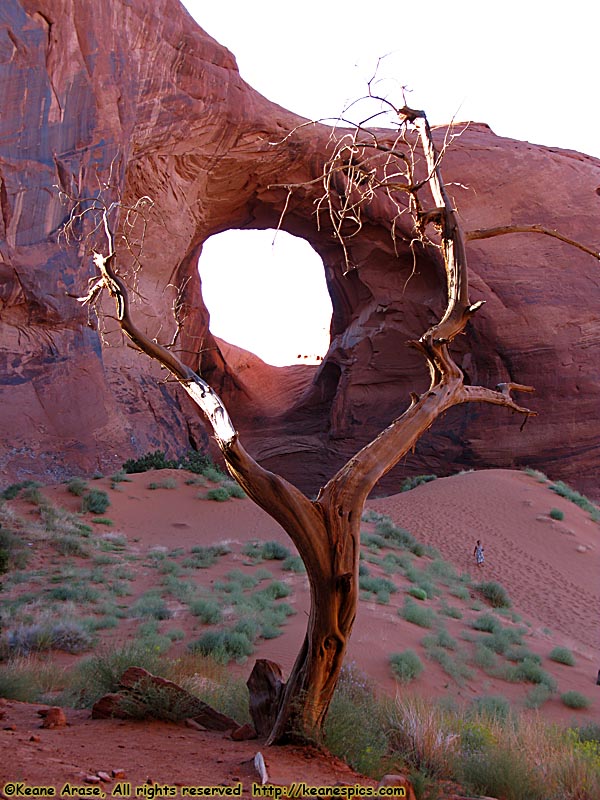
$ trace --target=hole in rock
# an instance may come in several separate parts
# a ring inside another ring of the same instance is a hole
[[[329,347],[332,306],[325,279],[323,262],[307,241],[284,232],[269,230],[230,230],[210,237],[204,244],[198,266],[202,283],[202,294],[210,315],[210,330],[215,336],[252,352],[268,363],[276,366],[319,363]]]

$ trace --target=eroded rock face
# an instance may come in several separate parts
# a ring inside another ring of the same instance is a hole
[[[307,182],[321,174],[329,131],[318,124],[300,128],[281,141],[302,119],[266,100],[241,80],[233,56],[201,30],[175,0],[4,0],[0,9],[0,81],[4,103],[0,121],[0,313],[1,469],[10,477],[61,478],[73,473],[107,469],[156,447],[182,452],[192,446],[207,447],[208,437],[192,406],[156,367],[124,345],[109,315],[98,334],[95,318],[77,302],[91,276],[91,216],[75,228],[79,243],[60,235],[69,210],[59,194],[131,203],[147,195],[139,287],[138,319],[152,335],[169,342],[174,332],[170,312],[178,286],[186,320],[178,342],[187,359],[220,391],[250,451],[267,466],[313,492],[344,461],[407,407],[409,392],[426,389],[428,376],[420,355],[404,346],[427,328],[443,304],[443,276],[434,253],[420,253],[416,269],[406,243],[395,254],[385,210],[375,203],[353,245],[352,258],[360,267],[343,277],[342,255],[326,226],[317,231],[314,213],[318,184],[294,192],[282,228],[309,241],[322,258],[334,308],[331,348],[319,368],[278,371],[220,345],[211,337],[196,266],[205,239],[228,228],[276,227],[288,195],[284,185]],[[508,379],[537,387],[529,405],[540,413],[521,431],[521,421],[502,409],[472,406],[453,409],[422,439],[414,453],[384,481],[383,489],[393,489],[403,471],[445,473],[468,467],[532,465],[594,493],[598,486],[600,411],[600,271],[594,259],[547,238],[520,234],[469,244],[473,300],[487,301],[455,348],[469,380],[491,386]],[[600,162],[586,156],[496,137],[485,124],[472,124],[447,152],[443,168],[466,229],[514,223],[539,223],[598,247]]]

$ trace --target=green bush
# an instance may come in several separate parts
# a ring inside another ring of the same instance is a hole
[[[8,641],[10,650],[20,654],[26,654],[50,650],[58,650],[74,654],[86,651],[92,646],[92,639],[86,627],[78,622],[65,621],[42,624],[24,625],[8,632]]]
[[[424,601],[428,599],[427,592],[423,589],[419,587],[410,587],[407,592],[410,595],[420,600]]]
[[[548,686],[544,684],[536,684],[527,694],[525,700],[525,707],[529,709],[538,709],[551,697],[552,692]]]
[[[474,587],[486,600],[492,607],[503,608],[508,608],[511,606],[511,602],[507,592],[499,583],[492,581],[477,583]]]
[[[562,521],[564,518],[564,512],[561,510],[556,508],[552,508],[549,513],[550,518],[557,521]]]
[[[385,604],[389,603],[390,594],[398,592],[398,590],[395,584],[386,578],[365,575],[359,577],[359,589],[370,594],[375,594],[378,603]]]
[[[285,561],[291,554],[289,549],[284,545],[277,541],[266,541],[261,548],[261,557],[265,560],[278,560]]]
[[[491,614],[486,613],[477,617],[471,621],[471,626],[476,630],[491,633],[501,630],[502,626],[499,620]]]
[[[153,482],[148,484],[147,488],[150,490],[167,489],[169,490],[176,489],[178,486],[177,480],[171,477],[169,477],[161,481]]]
[[[400,491],[403,492],[409,491],[415,488],[420,485],[433,481],[437,479],[437,475],[433,474],[427,475],[422,475],[405,478],[401,485]]]
[[[510,703],[508,699],[500,695],[491,695],[477,698],[472,702],[471,708],[478,716],[482,716],[493,719],[506,720],[510,712]]]
[[[189,603],[190,612],[195,616],[199,617],[201,622],[205,624],[216,624],[220,622],[222,618],[222,612],[218,603],[213,600],[202,598],[198,598]]]
[[[282,567],[283,570],[301,574],[306,572],[306,569],[302,560],[299,555],[290,555],[283,560]]]
[[[557,481],[548,487],[557,494],[569,500],[582,509],[588,512],[594,521],[600,522],[600,509],[587,498],[561,481]]]
[[[71,670],[69,686],[60,700],[61,704],[74,706],[80,708],[90,707],[104,694],[117,692],[122,673],[131,666],[139,666],[155,674],[160,674],[162,670],[162,662],[159,654],[147,642],[139,641],[121,648],[100,651],[97,655],[76,664]]]
[[[189,648],[191,652],[213,657],[217,662],[226,663],[233,659],[239,662],[243,661],[254,651],[254,647],[246,632],[238,630],[222,630],[218,631],[208,631],[195,641],[189,644]]]
[[[227,489],[223,487],[218,487],[208,490],[205,496],[208,500],[219,502],[224,502],[230,500],[230,495]]]
[[[386,733],[386,722],[384,712],[368,679],[353,666],[343,666],[325,722],[323,743],[329,752],[346,761],[354,769],[364,774],[379,778],[385,770],[384,765],[389,749]]]
[[[591,705],[591,701],[589,698],[577,691],[571,690],[562,694],[560,698],[564,705],[572,709],[578,710],[587,708]]]
[[[158,620],[165,620],[171,618],[172,614],[165,602],[156,592],[151,591],[144,594],[137,599],[129,609],[129,616],[136,618],[150,618]]]
[[[575,659],[572,653],[568,648],[557,646],[550,651],[548,658],[553,661],[570,666],[575,666]]]
[[[410,598],[406,598],[403,608],[398,610],[399,615],[403,617],[407,621],[419,626],[427,628],[431,628],[434,626],[436,615],[430,608],[418,605]]]
[[[97,514],[102,514],[106,511],[110,504],[110,501],[106,492],[102,490],[92,489],[83,496],[82,501],[82,511]]]
[[[230,548],[226,545],[222,545],[202,546],[198,545],[191,548],[191,555],[182,561],[182,567],[189,567],[197,569],[205,569],[210,567],[217,563],[219,557],[228,553]]]
[[[404,651],[390,655],[389,660],[392,671],[395,677],[403,683],[408,683],[416,679],[422,672],[424,668],[421,660],[417,654],[413,649],[406,649]]]
[[[512,682],[526,682],[536,684],[541,684],[547,686],[550,691],[554,692],[557,688],[554,678],[541,667],[536,661],[526,659],[516,665],[506,668],[500,677]]]
[[[156,450],[147,454],[137,459],[128,459],[122,466],[125,473],[139,473],[154,470],[159,470],[178,467],[178,462],[175,460],[168,460],[164,451]]]
[[[67,482],[67,488],[70,493],[78,497],[82,496],[88,487],[88,483],[82,478],[78,477],[74,477]]]

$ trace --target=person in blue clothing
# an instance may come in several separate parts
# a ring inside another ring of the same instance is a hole
[[[481,568],[484,566],[485,557],[484,556],[484,549],[481,540],[477,540],[474,550],[473,554],[476,560],[477,566]]]

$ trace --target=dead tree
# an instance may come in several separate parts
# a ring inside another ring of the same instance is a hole
[[[359,125],[349,140],[340,135],[323,175],[325,185],[322,210],[328,209],[331,226],[345,248],[347,268],[354,269],[347,244],[352,238],[352,226],[360,226],[362,209],[369,201],[390,203],[392,232],[397,228],[397,218],[404,214],[411,220],[410,242],[438,246],[446,277],[447,297],[445,312],[413,345],[423,354],[431,375],[430,387],[419,396],[413,393],[409,407],[382,432],[354,456],[322,488],[314,501],[281,477],[263,468],[246,452],[220,398],[207,383],[172,352],[141,332],[132,317],[127,286],[120,273],[108,208],[102,211],[106,251],[93,254],[99,275],[85,301],[106,287],[116,303],[117,317],[122,330],[138,348],[164,365],[196,403],[210,426],[229,471],[253,501],[274,518],[290,536],[304,562],[310,587],[311,606],[306,635],[288,681],[273,693],[272,726],[267,738],[269,744],[319,735],[341,670],[357,609],[360,526],[364,502],[379,479],[400,461],[442,413],[454,406],[472,402],[500,405],[527,417],[534,414],[511,397],[514,391],[532,392],[530,387],[509,383],[490,388],[465,384],[461,371],[450,354],[450,345],[483,303],[471,303],[469,299],[465,238],[443,181],[440,166],[441,159],[424,112],[397,108],[402,134],[390,143]],[[416,153],[420,153],[422,177],[417,178]]]

